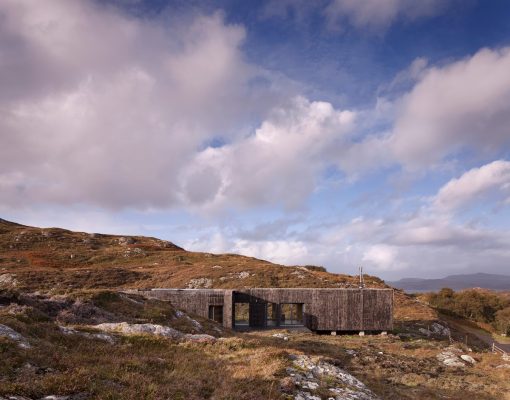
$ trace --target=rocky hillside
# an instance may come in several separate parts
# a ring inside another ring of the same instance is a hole
[[[76,232],[55,228],[45,229],[23,226],[0,219],[0,258],[1,272],[15,274],[15,283],[25,289],[110,288],[183,287],[193,288],[276,287],[357,287],[356,278],[346,275],[331,274],[318,267],[288,267],[249,257],[232,254],[217,254],[189,252],[167,241],[149,237],[131,236],[121,236]],[[367,276],[366,281],[369,286],[384,286],[383,282],[378,278]]]
[[[214,323],[175,309],[171,304],[121,292],[117,289],[156,287],[221,287],[226,288],[259,286],[296,287],[357,287],[357,277],[329,273],[318,267],[281,266],[253,258],[230,254],[221,255],[189,252],[169,242],[153,238],[80,233],[55,228],[43,229],[24,226],[0,220],[0,400],[173,399],[315,400],[438,399],[458,399],[468,396],[478,399],[501,399],[502,393],[510,393],[510,361],[488,352],[474,342],[463,345],[463,336],[444,325],[433,310],[418,299],[398,291],[394,292],[396,328],[393,334],[362,337],[319,335],[297,330],[264,331],[245,333],[233,332]],[[367,286],[384,287],[386,283],[375,277],[366,277]]]
[[[0,290],[0,400],[56,400],[130,399],[295,400],[461,399],[467,397],[485,400],[507,399],[510,392],[510,359],[459,344],[450,345],[447,327],[436,323],[413,332],[361,337],[357,335],[345,336],[318,335],[296,330],[263,331],[247,333],[238,333],[226,330],[213,322],[176,310],[168,303],[105,290],[74,291],[65,296]]]
[[[231,254],[213,254],[187,251],[170,242],[154,238],[137,236],[122,236],[77,232],[56,228],[39,228],[24,226],[0,219],[0,286],[11,287],[26,291],[42,290],[63,293],[77,289],[155,288],[159,287],[195,288],[284,287],[357,287],[357,277],[326,272],[323,268],[308,266],[283,266],[254,258]],[[437,316],[433,310],[399,291],[396,294],[396,319],[411,320],[434,320]],[[365,283],[370,287],[386,287],[383,281],[374,276],[365,276]]]

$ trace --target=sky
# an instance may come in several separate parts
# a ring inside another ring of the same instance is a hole
[[[336,273],[355,273],[361,264],[366,272],[390,280],[405,277],[441,277],[450,274],[481,272],[510,274],[510,2],[503,0],[266,0],[262,1],[128,0],[1,0],[0,5],[0,217],[28,225],[47,227],[57,226],[79,231],[156,236],[194,251],[238,253],[289,265],[320,265]]]

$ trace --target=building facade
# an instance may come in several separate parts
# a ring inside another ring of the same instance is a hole
[[[238,329],[258,329],[276,327],[306,327],[313,331],[328,331],[332,332],[353,331],[390,331],[393,327],[393,289],[375,289],[369,288],[353,289],[273,288],[254,288],[250,289],[161,289],[139,290],[135,293],[148,297],[171,302],[176,308],[214,320],[227,328]]]

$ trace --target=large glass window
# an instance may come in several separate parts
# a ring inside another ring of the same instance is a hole
[[[281,304],[280,325],[303,325],[303,303],[285,303]]]
[[[249,324],[249,303],[235,303],[234,306],[235,321],[234,322],[235,326],[248,326]]]
[[[209,319],[213,320],[221,324],[223,323],[223,306],[219,305],[210,305],[209,308]]]
[[[273,303],[267,303],[267,309],[266,318],[267,316],[266,322],[267,326],[276,326],[278,321],[277,312],[277,305]]]

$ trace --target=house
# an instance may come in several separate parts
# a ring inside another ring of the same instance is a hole
[[[352,289],[340,288],[336,289],[296,288],[253,288],[251,289],[158,289],[138,290],[137,293],[149,298],[170,301],[176,308],[214,320],[226,327],[240,330],[276,327],[306,327],[313,331],[328,331],[332,332],[353,331],[372,331],[377,332],[393,330],[393,289],[382,289],[368,288]]]

